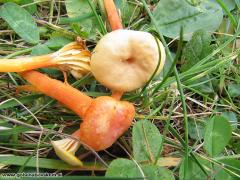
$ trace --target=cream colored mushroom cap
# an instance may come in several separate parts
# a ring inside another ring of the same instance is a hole
[[[156,40],[150,33],[146,32],[137,31],[129,30],[116,30],[104,36],[98,43],[95,48],[91,57],[90,63],[91,67],[91,71],[96,79],[102,84],[112,90],[126,92],[131,91],[137,89],[141,87],[150,79],[158,65],[159,57],[158,45]],[[161,61],[158,69],[157,74],[161,71],[164,65],[166,56],[164,48],[161,42],[159,40],[160,52]]]

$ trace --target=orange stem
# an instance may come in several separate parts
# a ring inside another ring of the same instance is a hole
[[[123,29],[122,22],[121,24],[121,19],[118,13],[115,5],[113,0],[104,0],[105,9],[106,9],[108,17],[109,22],[112,29],[114,32],[114,30]]]
[[[21,76],[34,86],[41,92],[57,100],[64,105],[80,116],[83,117],[86,111],[92,102],[93,99],[83,93],[72,87],[63,83],[63,82],[53,79],[52,79],[47,76],[36,71],[26,71],[28,72],[24,72],[20,73]]]
[[[79,129],[72,133],[71,136],[78,139],[80,138],[80,131],[81,133],[80,129],[79,127]]]
[[[124,93],[125,92],[117,91],[113,91],[111,96],[115,99],[118,100],[120,100],[122,96]]]
[[[22,58],[16,59],[0,59],[0,72],[21,72],[26,71],[43,67],[47,67],[54,66],[55,64],[51,59],[50,55],[42,55],[42,56]]]

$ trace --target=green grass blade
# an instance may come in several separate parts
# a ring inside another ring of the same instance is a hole
[[[44,158],[39,158],[39,168],[49,169],[62,170],[73,170],[84,171],[89,170],[89,171],[93,170],[98,171],[105,171],[106,169],[106,167],[101,165],[101,164],[94,162],[93,163],[89,162],[84,163],[84,166],[80,167],[74,167],[63,162],[64,161],[59,160]],[[7,165],[11,165],[22,166],[29,157],[27,156],[22,156],[6,155],[2,155],[1,154],[0,159],[1,164]],[[32,156],[26,165],[28,167],[36,167],[36,158],[33,157]]]

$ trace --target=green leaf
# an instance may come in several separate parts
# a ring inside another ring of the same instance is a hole
[[[130,3],[126,0],[115,0],[115,2],[116,6],[120,9],[121,13],[122,22],[126,24],[127,24],[131,21],[130,20],[132,21],[138,17],[139,17],[140,11],[140,6],[136,6],[135,4],[131,3]]]
[[[212,81],[209,76],[210,75],[205,75],[207,76],[201,77],[199,79],[192,81],[191,81],[187,83],[186,84],[195,89],[196,89],[201,92],[205,94],[211,94],[215,92],[213,86]]]
[[[191,119],[188,123],[189,133],[189,135],[192,139],[199,140],[203,139],[204,135],[204,124],[198,121],[192,120]]]
[[[193,33],[193,35],[191,39],[185,46],[183,50],[183,53],[184,63],[181,68],[181,72],[182,70],[183,72],[187,70],[197,63],[202,59],[211,53],[213,49],[211,45],[210,44],[212,39],[211,38],[210,34],[205,31],[201,29],[202,30],[197,30],[197,31]]]
[[[17,34],[27,42],[34,44],[37,44],[39,41],[39,32],[37,26],[32,17],[25,9],[21,7],[16,4],[12,3],[5,3],[0,9],[0,15],[9,25]]]
[[[108,177],[123,177],[134,178],[138,178],[142,177],[142,174],[141,174],[139,169],[136,164],[132,161],[127,159],[119,158],[117,159],[112,161],[109,166],[106,172],[105,176]]]
[[[193,6],[195,6],[199,5],[202,1],[203,0],[186,0],[187,2]]]
[[[224,164],[224,167],[231,171],[231,172],[235,173],[239,175],[240,173],[240,161],[236,159],[228,159],[227,155],[225,158],[220,160],[220,162]],[[233,175],[233,174],[226,170],[218,166],[215,166],[214,171],[216,172],[215,179],[218,180],[236,180],[240,178]]]
[[[16,3],[20,3],[21,0],[0,0],[0,3],[4,3],[11,2]]]
[[[231,111],[227,112],[224,112],[220,115],[226,118],[230,122],[233,129],[233,130],[237,129],[238,119],[236,113],[235,113]]]
[[[228,143],[231,138],[231,135],[232,131],[231,126],[228,120],[225,118],[221,116],[215,116],[209,120],[206,125],[206,128],[204,138],[204,148],[211,157],[212,155],[212,157],[217,155],[223,151],[225,147]]]
[[[15,3],[19,5],[27,5],[27,6],[24,7],[24,9],[25,9],[31,14],[35,13],[37,10],[37,5],[35,3],[33,4],[30,3],[33,3],[33,0],[0,0],[0,3],[5,3],[10,2]],[[27,4],[32,4],[30,5]]]
[[[146,165],[144,166],[143,167],[143,171],[148,180],[173,180],[175,179],[173,173],[168,169],[164,167],[160,167],[153,165]]]
[[[10,135],[17,134],[28,131],[32,131],[33,129],[27,127],[17,126],[12,128],[10,129],[12,130],[7,129],[5,130],[1,130],[0,132],[0,136],[5,136]],[[43,125],[44,128],[51,128],[55,126],[54,124],[51,124],[47,125]]]
[[[78,16],[91,12],[91,9],[89,5],[87,0],[69,0],[65,2],[67,11],[69,17],[74,17]]]
[[[222,0],[228,9],[230,11],[234,9],[236,5],[235,2],[235,0]],[[216,0],[215,0],[211,0],[209,1],[216,2]],[[224,13],[225,13],[225,12],[224,11]]]
[[[240,175],[240,160],[236,159],[229,159],[226,155],[226,157],[220,160],[219,161],[225,165],[223,166],[235,173],[239,175]]]
[[[117,178],[119,177],[109,179],[109,178],[104,177],[100,176],[89,176],[73,175],[75,176],[69,175],[71,176],[66,175],[62,176],[64,174],[60,173],[59,172],[60,177],[47,177],[49,178],[45,177],[34,177],[34,180],[51,180],[55,179],[68,180],[130,180],[127,178]],[[21,180],[33,180],[33,177],[23,177],[25,178],[21,178]],[[26,172],[26,171],[25,169],[24,172]],[[36,173],[36,171],[33,172]],[[46,171],[42,172],[45,173],[45,172]],[[133,179],[131,180],[136,180],[134,179]],[[28,173],[24,173],[26,174]],[[56,174],[58,174],[57,172]]]
[[[37,6],[34,2],[33,4],[34,0],[20,0],[20,4],[22,5],[26,5],[24,8],[31,14],[35,14],[33,13],[37,12]],[[27,5],[30,4],[32,5]]]
[[[234,98],[235,97],[236,97],[240,96],[240,84],[229,84],[228,87],[228,92],[230,96]]]
[[[215,171],[216,172],[217,172],[214,178],[216,179],[214,180],[237,180],[237,178],[232,176],[226,171],[220,168],[216,168]]]
[[[216,3],[211,2],[207,1],[203,1],[199,6],[193,6],[185,0],[161,0],[154,9],[153,14],[161,31],[163,35],[171,38],[175,38],[179,36],[180,28],[183,27],[184,36],[184,40],[188,40],[191,38],[191,34],[195,31],[199,29],[203,29],[211,32],[215,31],[220,25],[222,21],[223,17],[223,13],[221,7]]]
[[[87,0],[67,0],[69,1],[65,1],[67,12],[67,13],[70,18],[78,17],[82,16],[86,14],[92,13],[92,11],[89,5]],[[96,29],[93,26],[95,20],[96,22],[96,18],[94,17],[92,18],[85,18],[85,20],[81,21],[82,22],[78,24],[81,26],[81,30],[84,32],[88,33],[89,36],[91,33],[92,32],[96,33]],[[94,5],[94,1],[93,0],[89,0],[92,1]]]
[[[23,104],[26,104],[32,102],[37,99],[43,96],[44,95],[37,94],[36,95],[32,95],[21,97],[17,99],[19,101]],[[16,101],[16,100],[12,99],[8,101],[7,101],[4,103],[0,105],[0,110],[3,109],[9,108],[17,106],[20,106],[19,102]]]
[[[94,13],[89,13],[79,16],[73,17],[69,18],[71,17],[66,18],[66,17],[61,18],[59,23],[62,24],[75,23],[80,22],[86,20],[86,18],[89,18],[94,17]]]
[[[74,166],[69,165],[60,160],[51,159],[45,158],[38,158],[38,164],[39,168],[51,169],[68,170],[102,170],[100,171],[105,170],[105,166],[104,168],[102,165],[95,162],[93,163],[89,162],[84,163],[84,165],[80,167]],[[23,156],[5,155],[0,155],[0,160],[1,164],[8,165],[12,165],[21,166],[27,161],[29,157],[27,156]],[[36,162],[36,158],[32,157],[28,162],[26,165],[26,167],[36,167],[37,163]]]
[[[110,163],[110,166],[109,166],[105,175],[107,177],[122,177],[135,178],[139,178],[139,179],[143,178],[143,173],[147,180],[160,180],[158,179],[165,180],[174,180],[174,177],[172,172],[166,168],[153,165],[145,165],[141,167],[139,167],[132,161],[127,159],[118,158]],[[142,174],[141,172],[142,170]]]
[[[1,127],[12,128],[14,126],[6,121],[0,119],[0,125]]]
[[[133,155],[136,160],[140,162],[143,161],[148,161],[152,162],[157,161],[158,158],[161,151],[161,147],[162,137],[157,127],[149,121],[147,120],[141,120],[143,121],[138,121],[138,122],[134,124],[133,131]]]
[[[52,52],[51,49],[49,49],[47,45],[43,44],[39,44],[34,47],[33,48],[31,54],[33,56],[37,56],[51,53]]]
[[[196,161],[191,158],[188,159],[188,164],[187,177],[184,178],[184,160],[186,159],[183,159],[183,160],[180,167],[179,174],[180,180],[193,180],[191,179],[197,180],[201,180],[206,179],[209,177],[205,174],[204,173],[196,162]],[[210,168],[210,164],[211,165],[208,161],[198,158],[198,160],[201,164],[201,165],[205,167],[205,170]]]
[[[52,38],[45,43],[48,47],[49,48],[54,49],[52,50],[57,50],[61,48],[65,45],[73,41],[64,37],[54,37]]]
[[[0,133],[5,130],[8,130],[9,132],[9,128],[10,130],[13,126],[13,125],[5,121],[0,119]],[[5,142],[9,142],[9,138],[12,136],[8,135],[0,135],[0,141],[1,143]]]
[[[232,11],[235,7],[236,5],[235,0],[223,0],[223,1],[227,7],[229,11]]]

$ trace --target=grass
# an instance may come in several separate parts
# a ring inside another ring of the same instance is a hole
[[[130,2],[134,6],[130,12],[131,20],[124,25],[136,30],[148,29],[145,27],[152,22],[154,33],[164,44],[168,58],[169,68],[165,65],[164,77],[153,78],[144,88],[125,94],[123,98],[130,101],[136,105],[136,114],[133,125],[142,120],[148,120],[157,126],[162,135],[161,150],[158,157],[175,157],[183,161],[183,165],[178,163],[168,168],[173,172],[176,178],[188,179],[190,172],[199,169],[196,173],[202,173],[209,177],[213,177],[223,170],[236,177],[240,178],[239,167],[236,162],[228,163],[222,160],[239,160],[240,148],[240,132],[239,128],[240,106],[240,95],[235,96],[240,88],[236,88],[235,92],[229,88],[229,84],[235,84],[240,86],[239,49],[236,44],[239,43],[239,10],[237,6],[230,12],[223,0],[217,1],[222,8],[234,30],[233,32],[211,33],[212,43],[217,46],[214,50],[186,71],[181,71],[181,66],[184,59],[183,50],[187,43],[174,39],[166,38],[159,28],[150,7],[155,6],[157,2],[151,1],[140,0]],[[50,141],[70,134],[79,127],[80,118],[69,110],[65,108],[54,100],[42,95],[21,92],[17,95],[15,91],[16,87],[26,83],[21,77],[14,73],[0,73],[0,127],[12,129],[0,130],[0,163],[5,162],[0,172],[23,172],[32,171],[40,172],[44,170],[48,172],[61,172],[65,175],[86,176],[102,176],[112,160],[119,157],[132,158],[132,127],[111,148],[99,153],[80,148],[78,155],[86,163],[83,168],[75,168],[67,165],[58,159],[51,148]],[[85,1],[90,5],[91,12],[81,16],[68,18],[64,2],[52,1],[36,2],[24,5],[28,7],[37,3],[36,21],[44,31],[40,36],[42,45],[51,38],[61,36],[72,39],[78,36],[86,36],[86,32],[79,29],[78,21],[82,22],[91,17],[95,18],[94,24],[98,24],[93,36],[86,37],[89,50],[93,48],[102,35],[106,34],[109,27],[104,18],[104,9],[96,9],[94,4],[89,0]],[[201,136],[201,129],[213,116],[222,114],[232,112],[228,117],[229,121],[236,120],[231,125],[233,129],[231,139],[220,155],[211,157],[203,147],[204,140]],[[25,43],[23,39],[19,38],[14,31],[5,31],[10,29],[4,21],[0,18],[0,55],[5,58],[11,58],[19,56],[28,55],[32,52],[33,46]],[[76,80],[69,74],[69,82],[75,87],[93,97],[109,95],[109,90],[97,83],[89,73],[81,79]],[[53,78],[63,80],[62,74],[48,69]],[[191,170],[193,161],[197,167]],[[210,77],[202,81],[202,77]],[[158,165],[158,160],[153,162]],[[212,92],[207,92],[208,88]],[[205,165],[210,162],[210,166]]]

